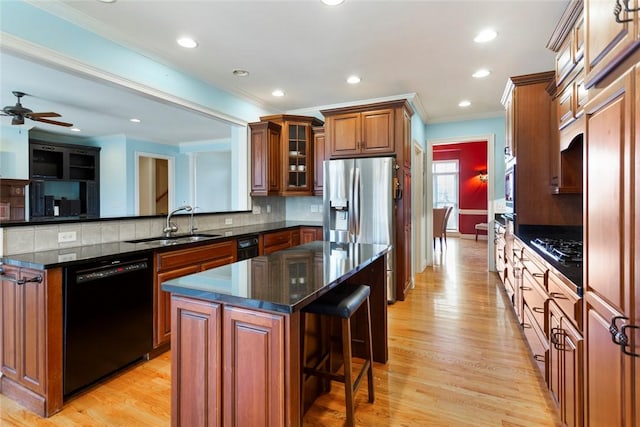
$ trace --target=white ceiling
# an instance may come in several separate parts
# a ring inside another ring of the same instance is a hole
[[[338,7],[330,8],[315,0],[280,1],[152,0],[121,0],[108,4],[97,1],[62,0],[31,3],[79,25],[230,92],[276,111],[299,113],[312,112],[326,107],[415,94],[414,104],[426,123],[493,117],[504,114],[500,99],[509,76],[553,70],[555,54],[545,46],[569,0],[436,1],[366,0],[347,0]],[[91,105],[86,105],[88,91],[56,75],[55,80],[26,79],[21,65],[19,76],[5,85],[6,64],[3,56],[1,106],[15,103],[10,90],[22,90],[44,98],[53,80],[58,93],[50,96],[51,104],[34,107],[36,98],[24,99],[23,104],[35,111],[59,111],[65,105],[91,109],[109,116],[129,117],[123,107],[135,103],[120,92],[114,100],[105,94]],[[477,32],[487,27],[493,27],[500,34],[491,44],[475,44],[473,39]],[[199,41],[198,49],[186,50],[177,46],[174,39],[186,33]],[[470,75],[480,68],[488,68],[493,73],[485,79],[475,79]],[[88,129],[89,123],[77,121],[68,109],[60,120],[75,121],[79,127]],[[354,86],[346,84],[345,79],[351,74],[361,75],[362,83]],[[251,75],[243,78],[232,76],[233,69],[247,69]],[[270,93],[278,87],[287,95],[276,99]],[[473,104],[464,110],[456,105],[464,98]],[[161,132],[166,121],[160,120],[156,130]],[[66,89],[68,83],[76,89]]]

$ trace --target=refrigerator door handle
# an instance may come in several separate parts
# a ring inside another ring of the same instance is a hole
[[[354,190],[353,189],[354,197],[354,218],[356,242],[360,235],[360,216],[361,204],[360,195],[361,191],[360,176],[360,169],[356,167],[355,171]]]
[[[356,169],[352,168],[350,172],[349,189],[348,214],[349,215],[348,222],[349,226],[348,237],[349,242],[356,242],[356,234],[355,201],[354,188],[356,177]]]

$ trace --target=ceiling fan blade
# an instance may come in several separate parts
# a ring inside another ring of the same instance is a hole
[[[29,117],[37,118],[48,117],[61,117],[61,115],[57,113],[53,112],[37,112],[33,113],[29,113],[28,116]]]
[[[73,126],[73,124],[59,121],[50,120],[42,118],[34,117],[30,118],[35,121],[56,125],[60,126],[69,127]]]

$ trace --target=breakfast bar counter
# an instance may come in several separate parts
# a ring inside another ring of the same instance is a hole
[[[313,363],[326,345],[319,340],[320,321],[307,320],[305,333],[308,341],[314,342],[302,358],[301,352],[300,309],[337,286],[369,285],[373,337],[373,359],[384,364],[388,359],[387,334],[386,255],[391,248],[385,245],[322,242],[318,241],[163,282],[162,290],[171,293],[172,351],[172,426],[239,425],[297,426],[301,424],[301,410],[310,404],[321,389],[319,382],[311,380],[302,385],[301,362]],[[365,320],[356,314],[353,319],[353,335],[356,340],[365,332]],[[362,354],[363,349],[354,345],[354,355]]]

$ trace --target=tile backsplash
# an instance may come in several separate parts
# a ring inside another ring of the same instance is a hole
[[[165,225],[165,218],[136,218],[132,217],[109,220],[37,225],[25,225],[0,228],[0,256],[7,255],[60,249],[79,246],[160,236]],[[282,221],[290,219],[310,219],[308,218],[289,218],[287,214],[287,204],[284,197],[262,197],[253,199],[253,212],[206,214],[198,214],[194,216],[194,225],[200,231]],[[189,233],[190,221],[190,214],[178,214],[173,217],[173,221],[177,224],[179,233]],[[64,242],[59,242],[61,233],[67,236],[75,235],[75,240]],[[321,221],[321,213],[316,220]],[[230,219],[232,224],[227,224]]]

